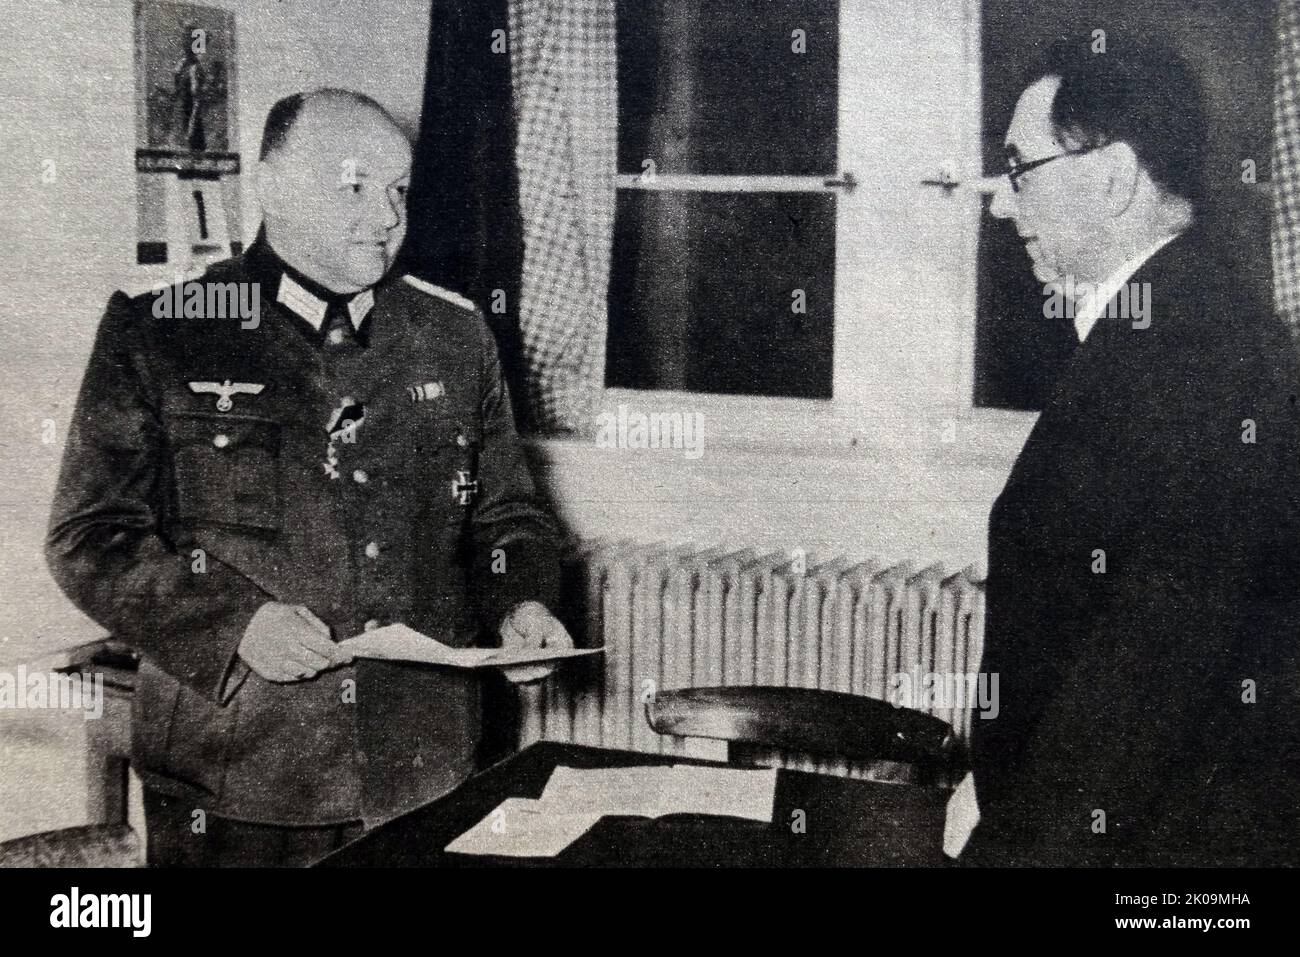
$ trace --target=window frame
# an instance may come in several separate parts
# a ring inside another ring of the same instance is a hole
[[[981,0],[930,0],[925,11],[902,10],[895,0],[840,0],[837,179],[851,172],[858,186],[847,192],[812,176],[727,176],[658,174],[648,183],[639,174],[620,174],[617,189],[727,189],[747,180],[753,189],[837,190],[832,399],[819,400],[605,387],[597,412],[617,415],[620,404],[633,410],[700,412],[712,445],[792,451],[879,449],[898,451],[921,448],[942,459],[963,448],[978,457],[981,446],[1000,458],[1024,439],[1037,414],[975,407],[974,390],[978,234],[983,199],[974,191],[945,189],[921,181],[975,178],[982,174]],[[911,56],[920,75],[947,62],[950,81],[931,82],[916,103],[910,95],[922,78],[890,71],[881,37],[888,37],[893,56]],[[900,294],[890,294],[886,273]]]

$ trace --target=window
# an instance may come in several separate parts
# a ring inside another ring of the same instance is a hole
[[[707,413],[709,434],[736,446],[801,450],[908,445],[952,451],[953,422],[972,412],[979,198],[932,185],[946,171],[962,177],[980,172],[980,0],[697,0],[620,4],[621,189],[611,282],[606,411],[627,403]],[[709,52],[696,86],[670,93],[661,78],[675,41]],[[766,60],[804,56],[805,74]],[[976,449],[969,427],[961,424],[958,450]],[[805,54],[794,54],[795,30],[802,30]],[[804,290],[804,313],[791,310],[798,289]],[[699,239],[686,239],[686,222],[699,225]],[[1023,440],[1023,423],[1017,418],[1010,431]],[[645,160],[654,160],[652,183]]]
[[[838,0],[622,0],[619,4],[619,190],[611,273],[607,385],[626,388],[829,400],[833,395],[837,200],[846,183],[838,171],[839,73],[839,6]]]

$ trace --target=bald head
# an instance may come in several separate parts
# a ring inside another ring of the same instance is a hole
[[[296,269],[336,292],[354,292],[376,284],[391,267],[405,234],[406,214],[405,200],[411,165],[411,145],[388,111],[366,95],[344,90],[323,89],[284,98],[271,109],[263,137],[258,181],[267,235],[273,249]]]
[[[399,125],[383,105],[366,94],[339,88],[321,88],[316,90],[295,93],[282,98],[273,105],[267,116],[264,126],[259,155],[259,160],[266,160],[270,155],[283,147],[291,131],[306,108],[310,106],[328,111],[337,110],[355,115],[368,112],[387,121],[389,125],[400,131]]]

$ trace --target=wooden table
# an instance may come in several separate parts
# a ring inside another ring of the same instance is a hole
[[[449,794],[377,828],[317,864],[326,867],[409,866],[430,867],[535,866],[870,866],[893,865],[930,866],[942,864],[942,835],[947,792],[783,770],[778,772],[773,821],[769,825],[729,818],[689,815],[652,820],[626,817],[604,818],[554,859],[478,857],[447,853],[442,849],[509,797],[538,798],[555,766],[594,768],[638,765],[710,763],[680,757],[604,749],[542,741],[481,772]],[[801,833],[793,826],[799,810],[807,828]]]

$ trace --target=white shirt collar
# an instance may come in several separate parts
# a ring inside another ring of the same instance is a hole
[[[1083,342],[1106,310],[1110,302],[1134,274],[1150,259],[1182,233],[1178,232],[1160,239],[1123,263],[1101,284],[1089,295],[1085,295],[1076,306],[1074,324],[1079,341]]]
[[[281,303],[312,325],[315,330],[319,331],[324,321],[327,304],[295,281],[286,273],[282,273],[276,302]],[[354,330],[358,330],[374,304],[374,295],[372,289],[367,289],[353,297],[347,305]]]

